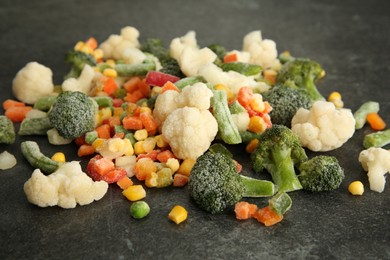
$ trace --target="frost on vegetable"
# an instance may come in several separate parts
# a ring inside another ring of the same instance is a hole
[[[19,100],[25,103],[30,104],[34,104],[38,99],[42,97],[50,94],[54,91],[54,87],[52,77],[52,73],[51,69],[47,67],[36,62],[29,62],[17,73],[13,81],[12,88],[14,96]]]
[[[291,123],[292,127],[292,131],[298,135],[303,146],[313,151],[328,151],[336,149],[340,147],[352,137],[355,131],[355,120],[352,113],[349,109],[336,109],[333,103],[324,101],[316,101],[310,110],[302,108],[299,109],[294,116]]]
[[[43,207],[53,206],[57,205],[63,208],[74,208],[77,204],[82,205],[86,205],[91,203],[96,200],[100,200],[106,193],[109,185],[104,181],[95,182],[83,172],[79,163],[80,162],[72,161],[74,162],[65,163],[53,173],[47,176],[45,176],[38,168],[34,171],[30,179],[28,179],[24,185],[24,190],[29,202],[38,206]]]
[[[17,160],[16,160],[15,156],[7,151],[3,151],[5,152],[0,153],[0,170],[4,170],[12,168],[17,164]]]
[[[372,147],[367,149],[360,152],[359,157],[359,161],[366,172],[367,170],[367,174],[371,190],[378,192],[383,192],[385,185],[386,180],[385,175],[390,172],[390,152],[382,148]]]

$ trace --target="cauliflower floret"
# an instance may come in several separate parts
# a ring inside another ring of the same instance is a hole
[[[199,69],[198,74],[206,79],[206,81],[214,85],[222,84],[228,87],[233,93],[233,94],[237,94],[240,88],[244,86],[250,87],[256,89],[261,92],[265,92],[265,91],[269,90],[270,86],[263,82],[259,82],[255,81],[253,77],[249,77],[234,71],[225,72],[219,67],[212,63],[208,63],[210,64],[206,64]]]
[[[176,101],[179,107],[189,106],[190,107],[195,107],[201,110],[205,110],[210,108],[210,100],[213,95],[212,91],[203,83],[197,83],[193,85],[184,87],[177,97],[176,96]]]
[[[316,101],[313,105],[310,111],[301,107],[294,116],[291,123],[292,127],[290,129],[298,135],[303,146],[313,151],[328,151],[336,149],[340,147],[348,140],[352,137],[355,131],[355,120],[352,113],[349,109],[336,109],[333,103],[324,101]]]
[[[196,33],[193,31],[188,31],[187,34],[181,37],[174,38],[171,42],[169,50],[170,54],[171,57],[177,60],[179,60],[180,56],[185,47],[190,47],[198,49],[198,47],[196,37]]]
[[[145,60],[146,56],[142,51],[137,48],[133,47],[134,48],[128,47],[130,48],[127,48],[123,51],[122,58],[125,63],[132,64],[137,64],[141,63]]]
[[[383,192],[385,185],[386,180],[385,175],[390,172],[390,152],[382,148],[372,147],[371,148],[361,151],[359,155],[359,161],[365,171],[369,171],[367,173],[370,186],[370,189],[377,192]]]
[[[90,204],[95,200],[99,200],[106,194],[108,187],[107,182],[103,181],[95,182],[81,170],[80,162],[74,161],[62,165],[53,173],[47,176],[45,176],[38,168],[34,171],[30,179],[28,179],[24,185],[24,190],[28,200],[31,203],[41,207],[53,206],[57,205],[63,208],[74,208],[77,204],[82,205]]]
[[[248,127],[250,120],[249,114],[246,112],[240,112],[242,113],[232,114],[232,118],[234,123],[237,127],[239,131],[243,131],[243,132],[248,130]]]
[[[54,87],[52,77],[52,73],[51,69],[47,67],[36,62],[29,62],[17,73],[13,81],[12,88],[14,96],[19,100],[25,103],[30,104],[34,104],[40,97],[46,96],[54,92]]]
[[[153,116],[159,126],[161,126],[164,122],[167,116],[171,113],[178,108],[178,103],[177,105],[176,99],[179,95],[178,91],[168,90],[161,94],[159,94],[157,98],[155,103],[155,107],[153,111]]]
[[[169,144],[175,156],[181,159],[193,159],[195,160],[207,150],[217,134],[218,129],[218,125],[212,114],[207,110],[202,110],[192,107],[184,107],[175,110],[168,116],[162,128],[162,133],[163,137]]]
[[[232,54],[236,54],[237,58],[237,61],[240,62],[249,63],[250,61],[250,54],[248,52],[236,50],[233,50],[228,52],[227,51],[226,55]]]
[[[121,35],[110,35],[108,39],[100,44],[100,49],[102,49],[104,54],[104,58],[107,59],[112,58],[118,60],[126,60],[126,53],[127,49],[139,48],[140,45],[138,39],[139,35],[139,31],[133,27],[128,26],[121,29]]]
[[[249,33],[244,37],[243,42],[243,51],[250,53],[250,63],[256,64],[262,66],[264,69],[278,67],[280,63],[277,57],[277,53],[276,44],[273,40],[266,39],[262,39],[261,31],[254,31]]]
[[[75,78],[69,78],[65,80],[62,84],[62,90],[65,91],[79,91],[84,93],[87,94],[89,93],[93,85],[93,80],[95,76],[95,72],[93,68],[90,65],[86,64],[83,69],[80,75],[77,79]]]
[[[199,49],[191,47],[185,47],[182,51],[180,56],[178,60],[178,62],[183,73],[187,76],[194,76],[198,75],[198,71],[203,65],[207,64],[211,64],[216,60],[217,56],[213,51],[206,47],[201,49]]]

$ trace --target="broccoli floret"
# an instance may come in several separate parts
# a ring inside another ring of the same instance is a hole
[[[0,118],[0,143],[2,143],[11,144],[15,142],[16,135],[14,125],[13,123],[10,119],[3,115],[1,115]]]
[[[166,49],[162,40],[161,39],[153,38],[149,38],[141,45],[140,49],[144,52],[149,53],[153,55],[158,58],[161,64],[162,68],[160,71],[164,73],[170,74],[176,76],[180,78],[183,78],[184,76],[177,61],[171,57],[170,57],[168,49]]]
[[[93,130],[95,126],[95,117],[97,110],[97,103],[91,98],[90,98],[85,94],[81,92],[77,92],[65,91],[59,95],[48,114],[51,126],[57,129],[58,133],[63,137],[69,139],[76,138],[89,131]]]
[[[280,192],[286,192],[303,189],[295,172],[294,166],[298,166],[303,162],[307,160],[307,156],[300,143],[299,137],[290,129],[288,127],[274,124],[271,128],[267,129],[259,138],[259,143],[254,152],[252,152],[251,157],[252,165],[255,172],[260,172],[265,169],[270,173],[275,184]]]
[[[286,126],[291,128],[291,121],[296,112],[300,108],[310,109],[312,102],[311,98],[306,92],[299,89],[295,89],[279,85],[274,87],[270,90],[262,94],[264,100],[269,102],[273,110],[270,113],[272,123]]]
[[[190,195],[198,205],[199,207],[208,212],[213,213],[217,213],[222,211],[226,208],[232,206],[244,197],[257,197],[272,196],[275,192],[275,187],[273,183],[269,181],[250,178],[239,174],[233,159],[223,153],[209,151],[198,158],[194,166],[191,171],[189,182],[189,187]]]
[[[71,64],[72,65],[71,69],[65,77],[65,79],[72,77],[72,78],[76,78],[80,76],[81,72],[86,64],[90,65],[91,66],[96,66],[96,62],[95,58],[91,55],[84,52],[73,50],[71,50],[67,52],[65,59],[66,62]]]
[[[300,174],[298,176],[304,190],[307,190],[315,192],[324,191],[329,191],[337,189],[340,185],[344,178],[344,170],[339,164],[338,160],[334,156],[319,155],[307,161],[302,163],[299,167]]]
[[[325,100],[325,99],[318,90],[315,84],[317,80],[323,77],[325,72],[319,63],[309,59],[303,58],[295,58],[290,61],[286,62],[282,67],[277,76],[276,83],[281,85],[304,90],[309,94],[313,101],[320,100]]]

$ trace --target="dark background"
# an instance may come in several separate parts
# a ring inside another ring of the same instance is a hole
[[[57,151],[64,151],[68,160],[78,160],[75,145],[57,147],[49,145],[45,137],[19,137],[14,145],[0,145],[0,152],[6,150],[17,156],[18,164],[12,169],[0,172],[0,259],[7,259],[207,259],[357,259],[384,259],[390,257],[390,186],[381,194],[369,190],[366,175],[358,161],[364,135],[372,131],[367,126],[360,130],[342,147],[328,154],[337,156],[347,176],[337,191],[314,194],[302,191],[292,192],[293,206],[280,224],[267,228],[254,220],[237,221],[231,209],[216,216],[200,211],[189,198],[187,188],[169,188],[148,190],[146,200],[151,207],[151,214],[143,220],[133,220],[129,214],[130,203],[122,196],[119,188],[113,185],[103,199],[90,205],[67,210],[56,207],[39,208],[28,203],[23,191],[23,185],[34,170],[26,163],[19,150],[19,142],[25,140],[37,140],[44,154],[50,155]],[[327,75],[318,87],[324,96],[335,90],[341,92],[346,107],[355,111],[364,101],[373,100],[380,102],[382,117],[390,124],[389,80],[390,66],[390,2],[386,0],[360,1],[301,1],[257,1],[253,0],[231,1],[212,0],[184,1],[175,0],[163,1],[140,0],[132,1],[75,1],[41,1],[2,0],[0,11],[0,102],[12,97],[11,88],[13,76],[28,62],[36,61],[52,69],[55,83],[61,85],[63,75],[70,69],[63,61],[65,53],[78,41],[94,36],[100,43],[111,34],[118,34],[121,28],[128,25],[136,27],[140,32],[140,41],[150,37],[161,38],[168,45],[173,38],[184,35],[189,30],[196,30],[198,43],[202,47],[212,43],[220,43],[229,49],[241,49],[243,36],[254,30],[261,30],[264,38],[272,39],[277,43],[278,51],[288,50],[295,56],[303,56],[317,60],[325,68]],[[190,212],[187,221],[178,225],[168,220],[167,214],[175,204],[182,204]],[[362,180],[367,191],[360,197],[351,196],[346,189],[352,180]],[[231,147],[236,153],[236,159],[243,164],[246,174],[252,174],[243,146]],[[261,206],[266,204],[266,199],[248,200]]]

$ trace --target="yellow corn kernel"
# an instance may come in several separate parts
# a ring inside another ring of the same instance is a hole
[[[251,153],[255,150],[259,142],[259,140],[257,139],[252,139],[246,146],[246,152]]]
[[[60,152],[56,152],[51,158],[52,160],[57,162],[64,163],[66,161],[64,153]]]
[[[143,147],[146,153],[150,152],[155,149],[156,145],[156,141],[154,137],[149,137],[144,140],[143,141]]]
[[[145,179],[145,185],[149,188],[156,187],[157,185],[157,178],[158,176],[156,172],[148,172]]]
[[[99,60],[103,58],[104,54],[104,53],[102,49],[96,49],[93,51],[93,55],[96,60]]]
[[[112,67],[113,69],[115,67],[116,63],[113,59],[108,59],[107,61],[106,59],[106,64]]]
[[[163,139],[162,135],[157,135],[156,137],[155,135],[156,144],[159,148],[163,148],[168,146],[168,142],[166,142],[164,138]]]
[[[113,117],[114,116],[119,116],[119,117],[123,114],[124,110],[122,107],[114,107]]]
[[[146,139],[148,137],[148,133],[146,129],[143,129],[135,131],[134,136],[134,137],[137,141],[141,141]]]
[[[134,146],[134,153],[137,155],[146,153],[146,152],[143,146],[144,141],[139,141],[135,143]]]
[[[128,156],[134,155],[134,149],[130,140],[126,138],[124,139],[123,139],[125,147],[124,148],[124,153],[127,157]]]
[[[228,87],[223,84],[218,84],[214,86],[214,89],[217,90],[224,90],[226,93],[227,94],[227,98],[229,102],[234,100],[234,95],[232,91]]]
[[[103,74],[104,76],[112,78],[116,78],[118,75],[117,71],[115,69],[111,68],[106,68],[105,70],[104,68]]]
[[[128,200],[132,201],[136,201],[142,199],[146,197],[146,192],[142,185],[134,185],[130,186],[126,189],[122,191],[122,193]]]
[[[140,113],[145,113],[152,114],[152,112],[151,108],[150,108],[146,106],[141,106],[140,109]]]
[[[274,85],[276,82],[277,73],[276,70],[272,69],[267,69],[263,71],[263,74],[264,78],[269,84]]]
[[[192,159],[186,158],[188,159],[184,159],[182,163],[180,165],[179,170],[178,168],[177,173],[184,174],[182,175],[190,176],[190,173],[196,161]]]
[[[249,122],[248,129],[250,131],[256,133],[262,133],[266,130],[267,126],[264,120],[259,116],[254,116],[252,117],[251,117]]]
[[[79,51],[83,52],[87,54],[91,54],[93,53],[93,49],[89,46],[90,45],[84,44]]]
[[[250,100],[249,104],[251,108],[255,111],[260,112],[264,111],[265,107],[264,103],[261,97],[256,97],[251,100]]]
[[[99,138],[97,138],[92,144],[92,145],[95,149],[96,150],[97,150],[102,147],[103,147],[105,143],[105,139]]]
[[[114,153],[119,152],[124,150],[125,146],[124,140],[119,138],[112,138],[108,140],[108,149],[109,151]]]
[[[168,215],[169,219],[178,224],[186,220],[188,216],[188,214],[187,210],[183,207],[179,205],[175,205],[169,213]]]
[[[174,173],[179,169],[180,165],[179,160],[175,158],[169,158],[166,163],[166,166],[170,168],[172,172],[173,173]]]
[[[158,87],[157,86],[153,87],[153,88],[151,92],[151,95],[152,97],[156,95],[161,93],[162,89],[162,87]]]
[[[82,49],[85,44],[83,41],[79,41],[79,43],[78,41],[74,47],[74,50],[79,51]]]
[[[328,102],[329,100],[330,102],[337,99],[342,99],[341,94],[339,92],[335,91],[331,93],[328,98]]]
[[[105,119],[109,119],[112,115],[112,111],[110,107],[105,107],[103,108],[102,108],[98,111],[97,116],[97,125],[101,125]]]
[[[358,181],[353,181],[353,182],[349,184],[348,189],[349,192],[353,195],[363,195],[364,191],[364,186],[362,182]]]
[[[322,70],[319,77],[321,79],[325,77],[326,73],[326,71],[324,70]]]

